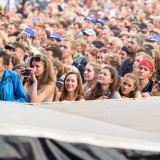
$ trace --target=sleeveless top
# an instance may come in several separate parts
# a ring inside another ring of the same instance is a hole
[[[37,95],[39,95],[42,91],[44,89],[45,85],[41,85],[37,90]],[[32,84],[29,88],[27,96],[28,96],[28,97],[30,101],[31,91],[31,90],[33,86]],[[52,102],[54,97],[54,95],[52,95],[52,96],[44,101],[42,102]]]
[[[154,81],[150,80],[147,85],[143,88],[141,92],[143,93],[147,92],[151,92],[152,89],[155,84]]]

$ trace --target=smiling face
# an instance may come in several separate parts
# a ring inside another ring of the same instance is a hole
[[[66,77],[65,82],[65,87],[68,92],[75,92],[75,90],[76,90],[78,85],[77,76],[74,74],[70,74]]]
[[[107,69],[102,69],[99,74],[98,77],[97,82],[101,84],[106,85],[111,84],[113,81],[112,77],[111,79],[111,74],[109,70]]]
[[[134,80],[129,77],[125,77],[123,80],[121,87],[122,94],[125,96],[129,96],[130,93],[135,90],[135,84]]]

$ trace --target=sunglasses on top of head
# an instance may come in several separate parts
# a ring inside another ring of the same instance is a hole
[[[41,60],[41,58],[39,57],[32,57],[30,61],[30,62],[35,61],[36,62],[40,62]]]

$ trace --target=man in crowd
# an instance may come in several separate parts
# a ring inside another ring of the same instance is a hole
[[[76,43],[73,39],[69,38],[65,38],[65,40],[64,38],[61,44],[62,56],[62,63],[65,64],[72,65],[76,67],[79,71],[81,75],[82,79],[83,83],[84,81],[84,77],[83,72],[84,74],[84,68],[81,64],[77,64],[73,59],[73,57],[76,51],[76,47],[77,47]]]
[[[133,69],[133,63],[135,59],[137,50],[141,47],[143,46],[143,41],[142,37],[139,36],[139,35],[136,35],[129,37],[127,41],[128,41],[128,42],[127,46],[130,57],[130,58],[125,61],[122,67],[122,76],[123,76],[127,73],[131,73]]]
[[[8,49],[11,53],[15,53],[19,58],[20,59],[20,63],[23,64],[24,63],[25,51],[26,49],[24,45],[20,42],[18,41],[16,41],[12,43],[5,46],[5,49]]]
[[[28,99],[22,83],[20,78],[18,74],[17,73],[6,69],[10,62],[10,56],[6,53],[4,51],[0,51],[0,100],[6,101],[19,102],[28,102]]]

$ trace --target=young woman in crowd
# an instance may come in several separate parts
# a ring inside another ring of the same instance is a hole
[[[122,83],[120,87],[119,92],[122,98],[142,98],[142,96],[140,92],[138,91],[139,87],[139,81],[137,76],[131,73],[127,73],[123,78]]]
[[[93,88],[96,82],[100,69],[100,65],[92,62],[91,62],[87,64],[84,72],[84,78],[86,83],[85,83],[83,87],[84,95],[86,95],[87,91],[92,88]]]
[[[106,53],[98,51],[97,59],[97,63],[101,65],[101,63],[102,65],[104,60],[105,54]]]
[[[30,77],[28,81],[25,85],[25,89],[29,99],[31,103],[50,102],[52,102],[55,95],[55,84],[53,74],[53,67],[51,63],[51,62],[46,55],[41,54],[39,55],[33,56],[30,60]],[[25,70],[21,71],[21,74],[24,74]]]
[[[82,87],[82,82],[80,74],[74,71],[69,71],[66,75],[64,80],[64,84],[61,91],[61,95],[59,99],[59,101],[65,101],[63,100],[72,101],[80,101],[84,100],[83,92]]]
[[[153,80],[155,71],[153,62],[148,60],[142,60],[139,64],[137,72],[137,75],[139,79],[139,91],[141,91],[143,93],[147,92],[151,92],[152,89],[154,85],[154,81]]]
[[[53,75],[55,79],[56,83],[56,86],[58,89],[60,91],[63,85],[64,80],[65,76],[65,73],[64,68],[65,70],[64,66],[61,61],[60,61],[56,59],[52,59],[53,69]]]
[[[94,87],[90,89],[90,90],[86,96],[86,99],[89,100],[96,100],[111,99],[117,99],[121,98],[121,97],[117,90],[119,89],[120,77],[119,79],[118,73],[114,67],[107,65],[101,69],[99,74],[98,75],[97,81]]]

